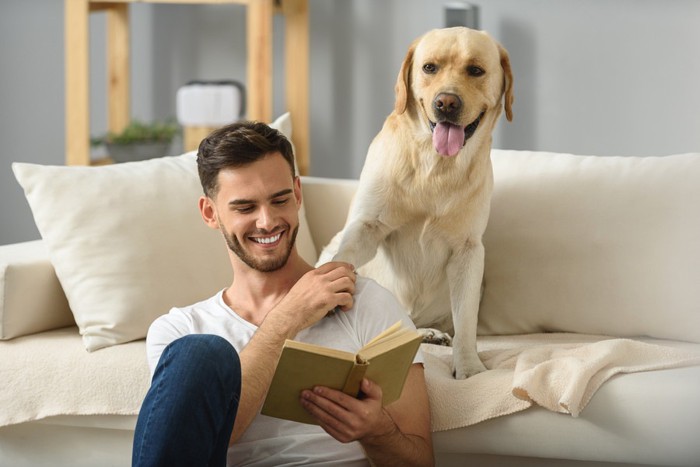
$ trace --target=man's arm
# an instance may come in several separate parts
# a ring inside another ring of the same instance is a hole
[[[337,440],[344,443],[357,440],[361,443],[367,455],[376,466],[434,466],[434,459],[430,426],[430,409],[422,364],[412,364],[401,397],[389,406],[382,408],[381,402],[382,396],[381,388],[371,381],[363,380],[362,390],[366,397],[360,400],[347,395],[342,392],[323,387],[318,387],[302,393],[302,404],[319,422],[321,427]]]
[[[355,279],[354,269],[350,264],[336,262],[326,264],[305,274],[293,287],[274,309],[269,312],[250,341],[240,353],[242,385],[238,409],[230,442],[231,445],[242,435],[259,412],[268,390],[285,341],[292,338],[300,331],[319,321],[331,310],[338,306],[345,310],[352,308]]]

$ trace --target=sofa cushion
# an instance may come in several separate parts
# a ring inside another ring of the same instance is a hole
[[[486,255],[483,298],[480,310],[479,333],[483,335],[516,334],[557,331],[624,336],[645,336],[700,342],[700,203],[700,153],[659,157],[604,157],[494,150],[492,154],[495,183],[491,214],[484,240]]]
[[[526,410],[503,417],[498,417],[466,427],[434,432],[433,440],[439,465],[472,465],[463,463],[453,464],[446,461],[468,453],[562,459],[570,460],[559,465],[579,465],[574,461],[587,461],[600,465],[609,465],[605,462],[621,463],[628,467],[646,465],[697,465],[700,458],[700,445],[697,441],[697,435],[700,431],[700,366],[687,367],[616,375],[603,384],[578,417],[553,412],[536,405]],[[512,336],[479,337],[479,348],[507,348],[511,342],[516,342]],[[642,342],[669,347],[688,352],[700,353],[700,345],[643,338]],[[522,336],[534,346],[553,346],[551,334],[539,336]],[[571,341],[594,342],[595,336],[571,336]],[[485,371],[476,377],[496,378]],[[550,465],[535,461],[524,465]]]
[[[220,233],[205,226],[199,213],[198,200],[202,191],[197,173],[195,153],[100,167],[68,167],[13,164],[15,175],[24,189],[39,230],[47,245],[50,257],[88,351],[145,337],[151,322],[174,306],[185,306],[212,295],[231,282],[231,270],[225,245]],[[313,264],[316,259],[316,252],[302,212],[298,243],[300,255]],[[285,115],[272,125],[289,129],[289,116]]]
[[[62,289],[57,279],[54,269],[49,260],[44,243],[39,240],[0,246],[0,340],[10,339],[38,332],[69,326],[74,326],[75,322]]]

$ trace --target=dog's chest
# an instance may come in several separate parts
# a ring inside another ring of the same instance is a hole
[[[404,231],[398,231],[391,235],[380,245],[376,257],[359,271],[373,278],[382,285],[392,291],[410,315],[416,325],[423,327],[435,327],[448,331],[451,326],[450,298],[448,280],[446,272],[448,262],[451,256],[451,249],[443,239],[435,235],[430,224],[424,224],[422,229],[417,225],[412,225]]]
[[[434,236],[439,237],[453,248],[460,248],[467,240],[479,240],[485,229],[490,209],[490,197],[492,189],[492,178],[489,171],[480,170],[470,170],[461,166],[454,166],[452,171],[429,173],[416,171],[404,178],[390,184],[388,201],[382,214],[387,216],[387,224],[393,226],[402,234],[419,231],[421,240]],[[470,165],[472,169],[478,166]]]
[[[411,190],[400,189],[394,191],[382,215],[383,221],[395,228],[390,237],[401,238],[413,243],[417,242],[423,248],[431,248],[436,247],[435,243],[444,244],[449,248],[458,248],[477,232],[483,229],[481,220],[488,211],[488,206],[484,206],[477,200],[471,199],[463,193],[442,192],[435,188],[415,187]]]
[[[415,289],[417,284],[424,284],[430,288],[446,281],[446,267],[454,248],[446,237],[445,232],[440,223],[427,219],[422,222],[417,221],[408,223],[385,238],[379,248],[385,258],[392,266],[394,275],[402,282],[409,284],[409,288]]]

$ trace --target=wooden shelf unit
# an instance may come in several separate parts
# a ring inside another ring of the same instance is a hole
[[[247,118],[267,122],[272,121],[273,95],[273,17],[277,12],[285,17],[285,78],[286,108],[290,111],[293,125],[293,141],[300,173],[309,174],[309,115],[308,110],[309,66],[308,0],[65,0],[66,118],[66,165],[90,165],[89,93],[90,89],[89,66],[89,15],[93,12],[107,12],[108,127],[110,131],[120,132],[130,121],[130,52],[129,3],[191,4],[240,4],[247,6]]]

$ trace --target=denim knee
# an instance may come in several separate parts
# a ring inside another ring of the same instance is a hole
[[[237,352],[227,340],[215,335],[188,335],[174,341],[165,348],[155,370],[151,387],[144,400],[135,430],[132,464],[139,467],[158,466],[224,465],[232,428],[234,423],[240,397],[241,382],[240,361]]]
[[[190,370],[198,374],[200,381],[211,381],[215,379],[234,385],[240,384],[240,359],[234,347],[225,339],[219,336],[207,334],[190,334],[177,339],[167,346],[163,354],[186,360]]]

